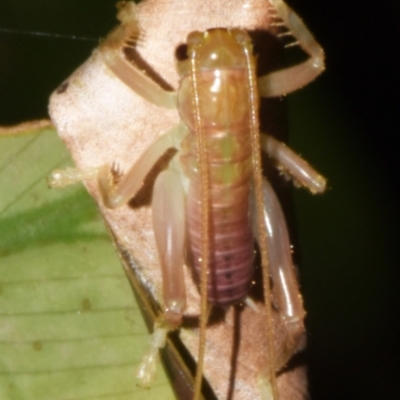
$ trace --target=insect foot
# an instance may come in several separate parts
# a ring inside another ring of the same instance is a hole
[[[159,356],[159,350],[165,346],[166,342],[166,337],[169,331],[168,328],[158,323],[155,323],[153,333],[150,337],[150,348],[146,354],[144,355],[141,363],[137,370],[136,377],[138,381],[138,385],[145,388],[149,388],[152,382],[154,381],[156,372],[158,358]]]

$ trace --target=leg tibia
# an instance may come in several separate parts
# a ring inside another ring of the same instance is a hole
[[[123,50],[126,47],[134,48],[139,36],[139,27],[136,18],[136,5],[132,2],[125,2],[118,15],[121,23],[106,39],[101,45],[98,50],[107,66],[115,75],[135,92],[146,100],[156,105],[167,108],[176,108],[176,93],[167,91],[162,88],[135,65],[128,61],[125,56]]]
[[[315,59],[310,59],[302,63],[282,70],[274,72],[259,78],[258,81],[259,94],[263,97],[278,97],[289,93],[299,89],[313,80],[323,71],[318,68],[315,68]]]
[[[303,339],[304,333],[304,328],[303,321],[305,314],[302,299],[297,282],[296,273],[292,262],[290,242],[285,219],[279,202],[270,184],[264,178],[263,183],[263,198],[264,206],[263,215],[258,217],[263,218],[267,235],[269,269],[273,284],[273,295],[274,301],[278,309],[286,331],[286,336],[282,348],[277,352],[276,363],[277,370],[279,370],[295,352],[299,350],[299,345]]]
[[[292,10],[281,0],[270,0],[280,19],[295,39],[297,44],[311,57],[308,60],[298,65],[263,76],[258,81],[259,92],[262,97],[274,97],[284,95],[296,90],[304,86],[316,78],[324,69],[324,54],[323,50],[311,33],[296,13]]]
[[[278,13],[279,17],[284,23],[284,24],[298,42],[299,46],[312,58],[316,60],[316,64],[315,67],[321,68],[324,64],[324,57],[323,50],[299,16],[282,0],[270,0],[270,2]]]
[[[111,169],[101,169],[99,176],[99,186],[105,205],[110,208],[116,208],[126,203],[133,198],[141,187],[144,180],[154,165],[165,153],[169,149],[177,146],[187,132],[182,124],[178,124],[170,130],[161,136],[146,149],[139,158],[120,180],[115,185]]]
[[[315,170],[304,160],[283,143],[278,141],[271,136],[262,133],[261,138],[261,147],[269,156],[278,162],[279,167],[293,179],[295,183],[305,187],[309,189],[311,193],[315,194],[324,192],[326,188],[326,179]]]

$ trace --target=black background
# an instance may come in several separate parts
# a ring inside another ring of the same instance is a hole
[[[367,2],[320,0],[291,0],[290,4],[302,17],[325,49],[327,57],[327,72],[312,85],[290,96],[291,145],[308,159],[329,179],[329,191],[323,196],[312,197],[302,190],[295,193],[298,245],[296,250],[301,261],[301,281],[308,313],[310,390],[313,399],[399,399],[400,395],[398,382],[399,354],[399,270],[395,250],[399,221],[397,210],[398,202],[398,126],[395,108],[398,92],[398,64],[400,3],[393,1]],[[0,5],[0,28],[83,36],[95,39],[86,41],[0,32],[0,126],[47,117],[47,103],[49,95],[70,73],[86,59],[98,41],[116,24],[114,0],[57,1],[53,0],[1,0]]]

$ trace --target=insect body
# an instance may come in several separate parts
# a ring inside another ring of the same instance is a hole
[[[303,160],[284,145],[267,135],[259,133],[258,108],[259,96],[267,97],[283,95],[309,82],[323,70],[323,52],[299,18],[281,0],[272,0],[272,4],[281,22],[290,29],[310,58],[302,64],[261,77],[256,77],[256,60],[252,53],[251,38],[245,30],[217,28],[189,34],[183,59],[178,61],[180,85],[177,93],[164,90],[125,58],[121,50],[124,46],[130,47],[138,34],[134,5],[129,2],[121,11],[122,24],[101,46],[99,52],[106,66],[136,93],[151,103],[168,108],[177,108],[183,122],[160,137],[146,149],[136,163],[122,176],[111,165],[104,165],[86,175],[70,170],[67,180],[65,173],[56,172],[53,185],[62,185],[71,180],[97,177],[104,204],[110,208],[116,208],[128,202],[138,192],[144,179],[158,159],[171,147],[178,151],[167,168],[159,174],[154,185],[152,200],[153,225],[163,277],[163,313],[153,335],[152,347],[138,374],[146,386],[151,378],[155,356],[164,343],[167,332],[179,326],[186,309],[184,262],[189,259],[196,272],[201,294],[200,345],[198,360],[197,385],[194,395],[199,397],[208,309],[208,304],[227,306],[245,300],[253,277],[254,237],[258,240],[261,255],[268,325],[266,334],[269,338],[269,369],[267,373],[273,398],[279,397],[274,375],[297,350],[304,333],[303,321],[304,311],[290,255],[290,246],[286,226],[279,204],[271,187],[261,176],[260,148],[272,158],[295,180],[316,193],[324,191],[326,181]],[[276,353],[273,335],[269,281],[271,275],[273,283],[273,298],[283,323],[286,338],[281,348]]]
[[[247,73],[246,58],[238,39],[247,39],[248,44],[252,43],[244,30],[231,31],[224,29],[216,29],[202,34],[198,32],[191,34],[188,39],[188,51],[195,63],[200,114],[209,175],[209,251],[208,302],[223,306],[233,304],[244,299],[248,292],[253,273],[254,246],[249,213],[250,205],[252,150],[249,127],[251,104],[247,90]],[[184,140],[181,158],[186,175],[190,180],[190,186],[187,197],[187,211],[189,240],[193,263],[199,274],[201,266],[202,252],[202,239],[199,229],[201,218],[201,179],[196,137],[195,116],[192,98],[193,79],[190,73],[191,62],[187,59],[180,68],[182,77],[178,95],[178,105],[182,119],[192,132]]]

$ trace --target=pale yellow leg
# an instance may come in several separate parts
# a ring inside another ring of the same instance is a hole
[[[99,185],[103,198],[105,204],[111,208],[115,208],[125,204],[136,195],[148,173],[161,156],[170,148],[178,148],[181,141],[188,131],[186,127],[182,124],[178,124],[169,131],[162,135],[145,150],[136,162],[124,175],[121,179],[118,185],[114,186],[109,175],[109,170],[102,170],[99,176]]]
[[[105,165],[83,170],[75,168],[68,168],[64,170],[56,170],[52,172],[48,179],[49,186],[55,188],[61,188],[89,179],[98,179],[99,187],[105,205],[110,208],[116,208],[125,204],[133,198],[142,185],[143,181],[154,165],[163,154],[170,148],[179,148],[181,142],[188,132],[187,128],[183,124],[179,124],[161,136],[146,149],[136,162],[123,176],[115,186],[112,167]]]
[[[283,143],[270,136],[265,134],[261,134],[261,148],[272,158],[277,161],[278,167],[284,174],[288,174],[294,181],[295,185],[303,186],[309,189],[311,193],[315,194],[324,192],[326,188],[326,179],[315,170],[302,158],[291,149]]]
[[[286,335],[285,340],[282,346],[276,353],[276,357],[275,361],[277,370],[283,367],[284,365],[299,348],[304,338],[304,319],[305,313],[294,266],[292,260],[292,253],[286,221],[278,199],[273,189],[267,180],[263,178],[263,215],[262,217],[265,222],[265,228],[267,233],[269,268],[273,284],[273,297],[286,330]]]
[[[121,24],[103,41],[98,50],[107,66],[116,76],[133,90],[133,91],[146,100],[156,105],[167,108],[177,108],[176,97],[176,93],[172,91],[167,91],[162,88],[134,64],[125,57],[124,48],[129,47],[133,49],[139,37],[140,31],[136,17],[136,5],[132,2],[121,3],[122,5],[118,15]]]
[[[258,79],[259,94],[263,97],[273,97],[285,95],[298,89],[306,85],[316,78],[325,69],[324,60],[324,53],[322,48],[315,39],[298,15],[281,0],[269,0],[272,6],[276,11],[279,18],[295,39],[297,44],[308,54],[310,58],[299,64],[279,71],[273,72]]]

